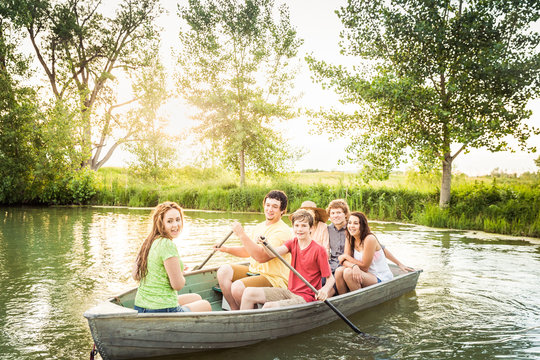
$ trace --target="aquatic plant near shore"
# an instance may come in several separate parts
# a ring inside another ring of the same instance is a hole
[[[497,184],[495,181],[488,185],[482,182],[462,183],[453,190],[451,205],[446,209],[440,209],[437,204],[438,192],[437,188],[420,190],[404,186],[391,188],[378,187],[342,182],[335,184],[316,183],[311,185],[294,183],[284,178],[272,182],[267,180],[241,187],[227,181],[204,181],[179,183],[178,186],[153,184],[126,181],[122,183],[117,177],[109,183],[101,182],[91,203],[102,205],[122,205],[140,207],[150,207],[164,200],[176,201],[185,208],[213,210],[262,212],[262,200],[269,189],[278,188],[286,192],[289,198],[289,212],[296,210],[304,200],[310,199],[323,208],[334,198],[345,198],[352,209],[364,211],[372,220],[409,222],[434,227],[477,230],[507,234],[540,237],[540,189],[538,185]]]

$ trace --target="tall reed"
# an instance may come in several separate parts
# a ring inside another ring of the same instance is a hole
[[[190,169],[172,175],[170,180],[155,185],[120,173],[106,172],[98,183],[96,194],[92,199],[92,204],[109,205],[121,205],[139,207],[151,207],[165,200],[177,201],[184,208],[233,211],[262,211],[262,200],[270,189],[284,190],[289,199],[288,212],[294,211],[306,200],[311,200],[324,209],[330,201],[337,198],[345,198],[351,209],[364,211],[370,219],[407,222],[436,227],[478,230],[507,234],[540,237],[540,188],[538,184],[500,183],[496,181],[459,181],[452,191],[450,207],[443,209],[438,208],[439,191],[436,186],[425,183],[419,187],[417,179],[412,186],[405,181],[399,184],[395,178],[391,186],[368,186],[360,183],[352,177],[332,175],[332,180],[328,185],[322,181],[324,174],[318,174],[317,181],[313,179],[308,183],[297,181],[296,175],[272,180],[267,178],[253,179],[244,187],[236,186],[233,178],[218,170],[209,171]]]

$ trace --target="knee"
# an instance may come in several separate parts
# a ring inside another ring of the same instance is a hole
[[[198,300],[185,305],[190,311],[195,312],[205,312],[212,311],[212,308],[210,303],[206,300]]]
[[[247,288],[243,291],[242,295],[242,299],[249,299],[253,297],[253,288]]]
[[[210,302],[206,300],[200,300],[202,311],[212,311],[212,308]]]
[[[233,282],[231,286],[231,294],[237,299],[241,299],[246,289],[243,282],[238,280],[238,281]]]
[[[231,266],[227,264],[226,264],[219,267],[217,273],[218,282],[220,282],[220,283],[225,280],[232,280],[233,271]]]
[[[202,296],[196,293],[190,293],[188,294],[183,294],[178,296],[178,302],[180,305],[184,305],[190,303],[202,300]]]
[[[247,287],[249,288],[244,288],[240,298],[242,303],[254,303],[258,301],[259,299],[259,288]]]
[[[345,268],[341,266],[339,267],[335,270],[334,276],[337,280],[338,277],[341,278],[343,277],[343,272]]]
[[[278,305],[277,302],[273,301],[272,302],[268,302],[264,304],[262,308],[265,309],[271,308],[275,308],[279,306]]]
[[[349,268],[344,268],[343,272],[342,273],[342,277],[347,281],[351,279],[352,279],[352,270]]]

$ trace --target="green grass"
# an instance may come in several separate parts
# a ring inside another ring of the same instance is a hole
[[[229,172],[221,169],[199,169],[187,167],[170,171],[168,178],[156,182],[132,176],[124,168],[105,168],[98,171],[96,181],[96,194],[92,199],[92,204],[107,205],[122,205],[138,207],[152,207],[165,200],[177,201],[184,208],[235,211],[262,211],[262,200],[270,189],[280,189],[285,191],[289,198],[289,211],[295,211],[303,201],[310,199],[323,208],[332,200],[338,198],[346,199],[351,209],[365,212],[371,219],[409,222],[436,227],[478,230],[507,234],[540,237],[540,174],[527,174],[523,178],[515,176],[481,177],[468,177],[460,173],[453,176],[451,205],[448,209],[439,209],[438,204],[440,178],[436,175],[428,175],[412,172],[392,174],[387,181],[373,181],[368,185],[362,183],[355,174],[339,172],[290,173],[277,177],[252,176],[247,179],[245,187],[239,187],[237,177]]]

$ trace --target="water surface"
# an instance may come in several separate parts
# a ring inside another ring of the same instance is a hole
[[[423,270],[416,291],[349,317],[360,329],[381,339],[378,343],[362,341],[340,320],[324,327],[283,339],[270,341],[242,348],[172,358],[206,360],[219,358],[256,359],[535,359],[540,359],[540,241],[469,232],[434,229],[411,225],[372,222],[372,229],[381,241],[404,263]],[[92,339],[83,312],[103,300],[136,286],[130,275],[131,265],[149,226],[150,209],[98,208],[0,208],[0,359],[87,359],[92,345]],[[249,227],[264,219],[261,214],[187,211],[185,231],[176,242],[183,260],[190,268],[201,263],[211,251],[211,246],[227,234],[233,221],[238,220]],[[233,261],[233,257],[217,252],[207,266]],[[226,245],[239,244],[232,236]]]

